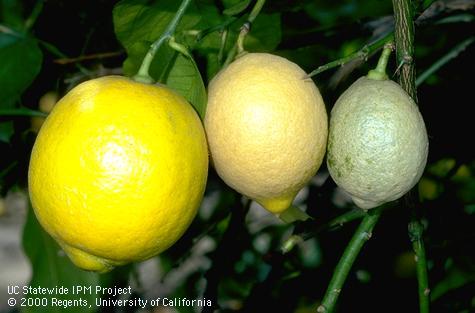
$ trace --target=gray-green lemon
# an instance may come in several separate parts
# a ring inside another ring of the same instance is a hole
[[[421,176],[425,167],[428,153],[428,137],[423,119],[416,105],[409,95],[396,83],[384,77],[373,77],[370,73],[367,77],[362,77],[349,87],[339,98],[331,111],[329,135],[327,163],[330,174],[336,183],[350,194],[356,205],[364,209],[370,209],[401,197],[417,183]]]

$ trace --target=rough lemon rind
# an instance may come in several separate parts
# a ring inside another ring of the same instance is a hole
[[[425,125],[421,115],[415,103],[399,85],[390,80],[374,80],[362,77],[347,89],[337,101],[331,113],[328,147],[327,164],[330,174],[337,184],[348,192],[359,207],[369,209],[399,198],[415,185],[420,178],[426,165],[428,150],[428,140]]]
[[[214,77],[209,86],[208,101],[205,123],[210,151],[214,166],[220,177],[230,186],[239,192],[257,201],[272,213],[279,213],[288,208],[297,193],[317,171],[322,162],[326,147],[327,131],[327,115],[323,100],[318,89],[311,79],[304,79],[306,74],[299,66],[281,57],[264,53],[248,53],[232,63]]]

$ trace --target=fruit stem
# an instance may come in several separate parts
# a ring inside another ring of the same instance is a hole
[[[312,77],[330,69],[340,66],[344,65],[352,61],[366,61],[370,55],[371,55],[382,47],[388,42],[393,40],[394,36],[392,32],[389,32],[381,38],[364,46],[358,51],[347,56],[330,62],[320,66],[305,76],[304,79]]]
[[[251,11],[247,20],[251,25],[257,17],[265,3],[266,0],[257,0],[252,10]]]
[[[341,292],[344,283],[355,260],[366,241],[367,241],[371,238],[373,230],[381,215],[382,210],[373,210],[375,209],[369,211],[363,219],[347,246],[333,274],[333,276],[329,284],[325,295],[320,306],[318,307],[317,312],[322,313],[328,313],[332,312],[337,301],[338,297]]]
[[[237,40],[237,57],[240,57],[247,53],[244,49],[243,44],[244,44],[244,40],[246,36],[249,32],[252,24],[257,17],[265,3],[265,0],[258,0],[251,11],[247,20],[243,25],[241,28],[240,33]]]
[[[234,59],[242,56],[247,53],[244,48],[244,40],[248,33],[250,32],[252,24],[259,14],[265,4],[266,0],[257,0],[248,17],[246,21],[241,28],[239,35],[235,44],[228,53],[225,61],[222,67],[225,67],[231,63]]]
[[[137,74],[132,78],[136,81],[146,83],[153,83],[154,79],[150,76],[149,71],[150,66],[158,50],[162,45],[166,41],[171,39],[176,29],[179,22],[183,16],[188,6],[191,2],[191,0],[183,0],[174,16],[161,36],[151,45],[149,50],[144,58]]]
[[[393,49],[394,45],[392,41],[390,41],[385,44],[377,65],[375,69],[369,71],[367,77],[367,78],[377,80],[387,80],[388,78],[387,74],[386,73],[386,68],[388,63],[389,57]]]

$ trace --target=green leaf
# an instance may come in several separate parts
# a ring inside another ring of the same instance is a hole
[[[251,30],[245,39],[244,44],[245,49],[251,52],[260,52],[258,51],[268,52],[276,49],[282,38],[281,27],[281,17],[279,13],[269,14],[265,14],[261,13],[252,24]]]
[[[21,29],[24,25],[23,16],[23,5],[22,1],[14,0],[0,0],[0,20],[4,24],[17,29]]]
[[[39,72],[41,67],[42,58],[42,54],[35,40],[30,38],[14,34],[0,33],[0,58],[2,65],[0,68],[0,108],[8,108],[13,106],[15,102],[20,96],[25,89],[29,86]]]
[[[162,34],[175,14],[179,5],[179,1],[161,1],[152,5],[148,5],[148,1],[134,0],[124,0],[116,4],[113,10],[113,19],[115,32],[117,37],[121,43],[127,50],[136,43],[142,41],[155,42]],[[196,25],[201,19],[200,15],[194,10],[187,10],[177,27],[177,33],[185,29],[189,29]]]
[[[237,15],[244,11],[248,7],[251,2],[251,0],[243,0],[224,10],[223,13],[223,14],[232,16],[233,15]]]
[[[177,92],[190,102],[201,117],[203,119],[207,101],[206,90],[200,73],[196,64],[193,59],[189,58],[178,53],[171,49],[168,45],[163,45],[158,51],[150,67],[150,75],[158,82],[166,85]],[[131,47],[128,57],[123,66],[125,75],[132,76],[137,72],[150,44],[146,42],[139,42]]]
[[[52,298],[64,300],[77,300],[80,298],[88,303],[84,306],[71,306],[66,311],[69,312],[94,312],[98,310],[95,304],[96,295],[94,291],[96,286],[100,286],[110,279],[110,274],[104,275],[84,271],[74,266],[58,245],[40,226],[32,210],[30,208],[27,218],[23,234],[23,246],[32,266],[33,274],[29,286],[33,288],[41,286],[47,288],[60,287],[62,286],[68,289],[68,294],[28,295],[29,298],[48,298],[48,306],[31,306],[22,308],[22,312],[32,313],[37,312],[45,312],[52,313],[65,311],[64,307],[58,306],[52,306]],[[78,295],[72,293],[72,286],[91,286],[94,290],[90,293]]]
[[[115,29],[117,36],[126,49],[128,56],[123,66],[125,75],[130,76],[136,74],[152,42],[159,38],[175,14],[177,3],[166,2],[151,6],[146,5],[144,1],[134,1],[126,0],[116,5],[113,12]],[[199,71],[193,59],[177,53],[167,45],[163,45],[157,52],[149,70],[152,77],[157,81],[173,89],[186,98],[193,106],[203,119],[206,103],[206,91]],[[201,17],[192,10],[185,14],[177,29],[187,29],[197,24]]]
[[[219,71],[221,67],[221,66],[218,59],[218,54],[216,53],[208,53],[206,56],[206,66],[207,64],[206,71],[206,77],[209,82]]]
[[[176,52],[174,63],[169,72],[166,79],[165,84],[182,95],[191,103],[203,120],[206,109],[207,99],[206,90],[200,73],[194,60]]]

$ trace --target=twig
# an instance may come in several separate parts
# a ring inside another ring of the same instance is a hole
[[[340,59],[330,62],[319,67],[304,77],[308,78],[319,74],[330,69],[347,64],[351,62],[356,62],[365,60],[384,46],[384,44],[390,41],[394,38],[394,33],[392,30],[383,37],[370,44],[366,45],[356,52]],[[436,4],[444,1],[438,1],[428,6],[420,16],[415,21],[417,25],[425,25],[428,21],[439,17],[442,13],[451,12],[450,8],[449,4],[457,1],[451,0],[442,8]],[[386,19],[384,23],[392,23],[394,19],[390,18],[391,19]]]
[[[112,52],[106,52],[87,55],[83,55],[78,57],[72,58],[63,58],[55,59],[53,62],[57,64],[64,65],[72,63],[75,63],[87,60],[100,59],[115,57],[123,54],[125,52],[121,51],[114,51]]]
[[[48,51],[55,56],[60,58],[67,59],[68,57],[52,44],[43,40],[37,39],[39,44],[41,45]],[[75,67],[84,75],[86,76],[90,75],[90,71],[78,63],[74,63]]]
[[[417,105],[417,90],[415,76],[415,69],[413,56],[414,54],[414,24],[411,0],[393,0],[393,5],[395,20],[395,32],[396,54],[398,62],[401,66],[401,71],[399,77],[399,82],[401,86],[413,99]],[[419,300],[419,313],[429,313],[430,309],[428,277],[424,244],[422,238],[423,229],[417,213],[417,209],[411,196],[411,191],[405,197],[409,207],[411,206],[413,218],[409,225],[409,235],[412,241],[417,260],[417,273]]]
[[[347,246],[334,272],[331,280],[321,304],[316,311],[322,313],[327,313],[332,312],[342,289],[342,287],[355,260],[366,241],[367,241],[371,238],[373,229],[381,215],[381,211],[377,210],[372,210],[367,213]]]
[[[394,33],[390,32],[383,37],[372,43],[366,45],[358,51],[343,58],[330,62],[319,67],[308,74],[303,78],[309,78],[325,71],[345,64],[351,61],[356,60],[365,60],[372,54],[383,47],[387,42],[393,41],[393,34]]]
[[[306,230],[302,232],[292,234],[281,246],[281,252],[285,254],[289,253],[297,244],[309,239],[326,230],[333,229],[340,227],[347,223],[361,218],[366,215],[365,211],[360,209],[356,209],[345,213],[316,228],[313,220],[308,222],[303,223],[303,229],[309,228],[311,230]],[[306,227],[307,224],[310,227]]]
[[[151,45],[149,50],[144,58],[140,67],[137,74],[134,76],[134,80],[143,82],[147,83],[151,83],[155,80],[149,75],[149,69],[154,58],[158,50],[164,42],[170,39],[173,35],[176,29],[179,22],[183,16],[191,0],[183,0],[174,16],[161,36]]]
[[[230,24],[231,24],[238,19],[235,17],[231,17],[227,19],[227,20],[220,24],[212,26],[206,29],[201,30],[197,30],[187,31],[186,34],[195,35],[196,37],[195,41],[199,42],[200,41],[210,34],[216,31],[220,32],[228,28]]]
[[[427,24],[432,21],[439,17],[444,16],[453,12],[468,11],[472,10],[475,6],[475,0],[436,0],[429,4],[415,22],[417,26]]]
[[[414,49],[414,29],[413,14],[410,0],[392,0],[393,5],[395,22],[395,31],[396,53],[397,62],[400,66],[399,78],[399,82],[402,87],[411,97],[417,104],[417,95],[415,82]]]
[[[416,80],[416,86],[420,86],[428,77],[438,71],[442,67],[456,57],[475,41],[475,37],[470,37],[457,45],[450,51],[448,53],[438,60],[422,73],[419,76]]]
[[[243,44],[245,37],[251,30],[252,24],[259,14],[265,4],[265,0],[257,0],[248,17],[246,21],[241,28],[239,35],[236,42],[230,50],[222,67],[225,67],[231,63],[235,58],[244,52]]]
[[[301,223],[302,229],[304,229],[299,232],[294,232],[281,246],[281,252],[285,254],[289,253],[296,245],[311,238],[315,237],[319,234],[325,231],[332,231],[338,229],[346,224],[362,218],[368,214],[365,211],[359,208],[357,208],[338,216],[323,224],[315,228],[315,224],[313,220],[307,222]],[[377,211],[382,212],[393,207],[396,202],[391,202],[372,209],[375,213]]]

